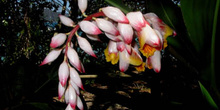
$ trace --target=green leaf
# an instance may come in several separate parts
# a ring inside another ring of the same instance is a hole
[[[105,0],[106,2],[113,6],[117,7],[122,11],[125,13],[127,13],[131,11],[131,9],[124,5],[125,4],[121,1],[123,0]]]
[[[182,13],[184,20],[186,26],[188,31],[189,37],[189,38],[195,47],[197,51],[197,52],[201,52],[208,43],[207,41],[211,41],[210,40],[212,36],[213,22],[215,6],[216,1],[214,0],[208,1],[210,0],[205,0],[201,1],[197,0],[181,0],[181,7]],[[210,45],[207,46],[210,47]]]
[[[210,105],[211,106],[216,109],[218,109],[218,107],[215,102],[212,98],[208,91],[207,90],[202,84],[203,83],[199,82],[200,88],[202,93],[204,97]]]
[[[195,47],[198,53],[200,58],[203,62],[204,67],[200,70],[201,71],[203,80],[208,80],[211,85],[215,91],[216,93],[217,91],[215,73],[215,38],[218,32],[219,35],[219,31],[216,31],[217,26],[217,22],[219,13],[218,14],[219,8],[219,4],[220,4],[219,0],[213,0],[209,1],[205,0],[201,2],[202,1],[196,0],[181,0],[181,7],[182,13],[187,30],[188,30],[189,38]]]

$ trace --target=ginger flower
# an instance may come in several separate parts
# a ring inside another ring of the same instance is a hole
[[[110,40],[108,45],[106,49],[104,50],[104,54],[107,62],[111,62],[113,65],[118,63],[119,58],[119,54],[117,49],[117,45],[116,42]]]

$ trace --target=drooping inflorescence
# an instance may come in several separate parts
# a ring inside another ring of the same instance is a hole
[[[145,71],[145,67],[152,69],[156,72],[160,72],[161,66],[161,50],[167,47],[167,42],[166,38],[171,35],[175,36],[176,34],[174,30],[173,30],[160,19],[156,14],[152,13],[143,14],[139,11],[135,12],[130,12],[125,15],[121,10],[115,7],[110,6],[99,9],[102,11],[90,15],[86,15],[85,11],[87,7],[87,0],[78,0],[79,9],[80,9],[85,19],[76,24],[69,18],[63,15],[59,15],[60,21],[66,26],[74,28],[68,33],[59,33],[53,36],[51,40],[50,46],[52,50],[46,57],[40,65],[42,65],[50,63],[57,59],[60,54],[64,51],[64,60],[60,65],[58,71],[59,80],[58,89],[58,99],[64,99],[68,105],[66,110],[70,110],[75,109],[76,106],[81,110],[83,109],[83,105],[81,100],[79,96],[80,92],[79,93],[80,88],[84,91],[83,85],[79,76],[78,72],[84,73],[85,71],[83,64],[81,62],[77,53],[74,49],[71,40],[75,36],[80,48],[85,52],[93,57],[97,58],[89,42],[83,36],[79,36],[77,32],[79,28],[84,32],[89,39],[96,41],[100,40],[98,36],[100,34],[105,34],[109,41],[107,48],[103,51],[107,62],[111,62],[113,65],[119,63],[119,68],[121,72],[125,72],[128,69],[129,65],[133,65],[137,71]],[[142,56],[146,57],[146,61],[143,61]],[[138,42],[134,41],[137,37]]]

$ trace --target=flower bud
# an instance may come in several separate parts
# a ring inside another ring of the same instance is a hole
[[[103,13],[108,17],[113,20],[120,23],[124,23],[128,24],[129,22],[127,18],[121,10],[115,7],[107,6],[109,7],[102,8]]]
[[[60,14],[59,17],[61,21],[61,23],[65,25],[65,26],[72,27],[74,26],[74,22],[69,18],[65,16]]]
[[[123,52],[119,52],[119,68],[121,72],[124,72],[128,69],[129,65],[129,55],[126,50],[121,51]]]
[[[83,89],[84,89],[83,86],[81,79],[79,76],[78,72],[73,68],[70,68],[70,77],[71,81],[72,81],[79,87]]]
[[[102,33],[98,27],[94,24],[88,21],[81,21],[79,24],[80,27],[82,31],[83,31],[88,34],[95,35],[101,34]]]
[[[143,48],[145,44],[147,44],[153,47],[160,47],[161,43],[160,44],[160,39],[154,30],[148,25],[146,25],[146,26],[142,28],[142,30],[138,32],[138,37],[140,45],[140,48]]]
[[[156,50],[154,53],[154,55],[148,58],[146,62],[147,65],[151,65],[155,72],[158,73],[160,72],[161,68],[161,55],[160,51]]]
[[[87,2],[89,1],[85,0],[78,0],[78,6],[82,14],[83,13],[84,13],[87,8]]]
[[[60,33],[52,37],[50,45],[51,48],[55,48],[61,46],[63,43],[64,45],[64,43],[66,39],[66,35],[64,33]]]
[[[69,103],[72,108],[75,109],[77,101],[77,99],[76,101],[77,97],[76,93],[74,89],[70,84],[68,88],[69,88]]]
[[[124,40],[125,43],[127,44],[131,44],[131,43],[133,39],[133,30],[130,24],[128,24],[118,23],[118,26],[117,26],[120,33],[120,34]]]
[[[86,53],[96,58],[97,58],[94,52],[93,51],[91,46],[89,42],[84,38],[80,36],[77,36],[78,43],[81,49],[85,51]]]
[[[67,56],[70,62],[75,68],[81,72],[82,72],[82,68],[81,63],[79,59],[79,57],[77,53],[73,48],[69,47],[68,46]]]
[[[79,96],[77,96],[77,108],[78,106],[79,110],[83,110],[84,108],[83,104]]]
[[[132,27],[137,31],[141,31],[142,27],[143,27],[147,24],[149,24],[144,18],[141,12],[137,11],[139,12],[131,12],[126,15]]]
[[[60,100],[64,93],[65,89],[65,87],[61,85],[61,83],[59,81],[58,88],[58,99]]]
[[[41,66],[45,64],[47,64],[54,61],[56,59],[57,59],[60,54],[62,50],[63,49],[55,49],[50,52],[49,53],[45,58],[41,64],[39,65]]]
[[[68,65],[66,61],[62,61],[64,62],[60,64],[62,65],[59,66],[58,74],[59,78],[59,80],[62,86],[65,86],[68,78],[69,76],[69,69]]]
[[[99,28],[104,31],[110,34],[117,36],[120,34],[116,27],[109,21],[106,20],[102,18],[97,18],[96,21]]]

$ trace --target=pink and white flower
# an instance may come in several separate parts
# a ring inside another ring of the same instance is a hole
[[[66,40],[67,37],[66,36],[64,33],[60,33],[52,37],[50,45],[51,48],[55,48],[60,46],[63,45]]]
[[[67,56],[70,62],[75,68],[81,72],[83,72],[83,67],[82,69],[81,60],[80,62],[79,57],[77,53],[73,48],[69,47],[68,46]]]
[[[62,50],[63,49],[55,49],[50,52],[49,53],[45,58],[43,61],[40,65],[41,66],[52,62],[57,59],[60,54]]]
[[[84,13],[87,8],[87,2],[89,1],[85,0],[78,0],[78,6],[82,14],[83,13]]]
[[[93,23],[89,21],[81,21],[79,24],[80,27],[82,31],[86,32],[85,33],[93,35],[97,35],[102,33],[98,27]]]
[[[127,18],[121,10],[115,7],[110,6],[102,8],[103,13],[108,17],[115,21],[120,23],[124,23],[128,24],[129,22]]]
[[[102,18],[98,18],[97,17],[96,22],[99,28],[105,32],[106,32],[115,36],[118,36],[120,34],[116,27],[109,21],[106,20]]]
[[[65,86],[68,78],[69,76],[69,69],[68,65],[66,61],[62,61],[64,62],[60,64],[62,65],[59,66],[58,74],[59,78],[59,82],[60,82],[62,86]]]
[[[126,44],[131,44],[131,43],[133,39],[133,29],[130,24],[128,24],[118,23],[118,26],[117,26],[121,36],[122,36],[123,39]]]
[[[149,24],[144,18],[141,12],[137,11],[139,12],[130,12],[126,15],[129,21],[131,26],[137,31],[141,31],[142,28],[145,27],[146,24],[150,25]]]
[[[80,36],[77,36],[78,43],[81,49],[85,51],[86,53],[96,58],[97,58],[94,52],[93,51],[91,46],[89,42],[84,38]]]
[[[65,25],[65,26],[72,27],[73,27],[75,23],[72,21],[73,20],[63,15],[59,15],[59,17],[61,21],[61,23]]]

